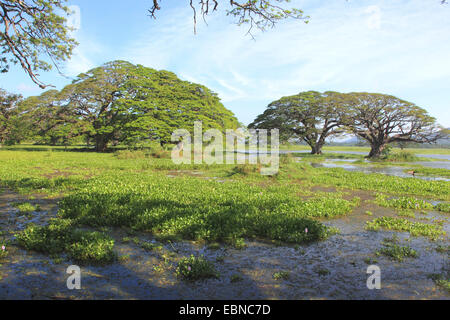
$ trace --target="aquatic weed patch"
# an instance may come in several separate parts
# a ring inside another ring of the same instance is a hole
[[[450,203],[439,203],[434,207],[437,211],[446,213],[450,213]]]
[[[104,178],[94,182],[89,187],[64,198],[60,203],[61,217],[73,219],[79,224],[97,227],[104,226],[128,227],[136,230],[153,232],[155,235],[180,236],[185,239],[215,241],[233,243],[245,237],[259,237],[289,242],[307,242],[325,239],[328,235],[328,229],[321,223],[312,219],[319,217],[335,217],[347,214],[357,203],[338,198],[322,198],[303,201],[293,193],[289,187],[278,187],[265,192],[260,188],[240,182],[221,183],[188,177],[170,179],[160,175],[125,175],[115,178]]]
[[[377,204],[384,207],[400,209],[428,210],[432,210],[434,205],[424,200],[418,199],[414,197],[408,197],[388,198],[388,196],[381,194],[377,194],[375,202]]]
[[[381,255],[387,256],[389,258],[396,261],[401,262],[406,258],[417,258],[418,256],[417,251],[413,249],[409,246],[404,246],[400,245],[400,241],[399,241],[398,237],[394,236],[395,237],[384,239],[382,243],[383,247],[381,249],[377,250],[375,254],[378,256]]]
[[[177,276],[185,280],[191,281],[195,281],[203,279],[214,278],[218,278],[219,275],[214,266],[213,263],[207,260],[203,256],[197,257],[191,255],[190,257],[186,257],[181,259],[178,264],[175,272]]]
[[[310,173],[309,179],[314,183],[318,184],[335,186],[344,188],[366,190],[374,191],[392,194],[426,196],[435,199],[440,199],[445,200],[450,199],[450,183],[446,181],[430,181],[419,179],[403,178],[374,173],[368,174],[357,172],[350,172],[340,168],[316,168],[316,170]]]
[[[434,225],[417,222],[413,222],[403,218],[381,217],[371,221],[366,222],[366,230],[377,231],[383,229],[405,232],[409,232],[413,236],[424,236],[429,238],[433,240],[440,238],[445,235],[445,231],[443,230],[442,226],[438,226]]]
[[[41,210],[39,205],[34,205],[30,203],[26,202],[23,202],[19,203],[15,203],[11,205],[19,210],[19,213],[29,213]]]
[[[48,226],[38,226],[33,224],[29,224],[26,229],[21,232],[17,235],[18,244],[28,250],[32,250],[51,255],[56,255],[66,253],[69,258],[82,263],[91,263],[98,264],[109,263],[115,260],[116,257],[113,251],[114,241],[108,236],[102,233],[97,232],[93,232],[77,229],[74,225],[72,220],[66,219],[53,219]]]

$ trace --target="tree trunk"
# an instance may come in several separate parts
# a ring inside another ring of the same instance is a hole
[[[381,155],[386,146],[386,143],[374,143],[372,144],[371,145],[371,150],[368,156],[368,158],[379,158]]]
[[[95,137],[95,148],[97,152],[105,152],[107,148],[108,140],[105,136],[101,135]]]
[[[322,154],[322,149],[323,145],[321,144],[317,144],[313,146],[311,146],[311,154],[319,155]]]

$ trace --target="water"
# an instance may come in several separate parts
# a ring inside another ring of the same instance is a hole
[[[414,178],[432,181],[450,181],[450,179],[441,177],[429,176],[417,175],[413,176],[403,171],[407,168],[403,167],[388,166],[378,167],[362,166],[352,165],[345,162],[354,162],[355,160],[329,159],[329,161],[335,161],[333,162],[329,162],[311,163],[312,167],[319,168],[323,167],[326,168],[342,168],[348,171],[358,172],[362,172],[367,174],[376,173],[394,176],[405,178]],[[344,162],[342,163],[335,163],[337,162]]]
[[[146,251],[130,242],[125,243],[120,240],[127,234],[120,230],[111,230],[110,234],[116,241],[116,249],[119,256],[127,255],[128,259],[106,266],[81,266],[82,290],[68,290],[66,284],[67,277],[66,270],[73,261],[64,261],[58,265],[46,256],[14,247],[10,248],[10,255],[0,264],[0,299],[222,299],[226,300],[235,299],[450,299],[445,292],[437,288],[427,275],[441,272],[448,267],[448,254],[435,251],[438,245],[448,245],[448,238],[434,242],[422,237],[413,238],[402,232],[398,236],[419,253],[419,259],[407,259],[402,263],[394,262],[383,256],[376,258],[382,273],[382,290],[367,290],[367,265],[365,258],[375,258],[374,252],[379,249],[384,238],[390,237],[395,233],[386,231],[374,232],[364,230],[365,222],[381,216],[395,216],[394,210],[380,208],[369,202],[365,202],[359,208],[344,218],[326,221],[327,225],[338,227],[342,232],[323,241],[301,246],[275,245],[263,241],[247,240],[247,248],[240,250],[224,247],[217,250],[209,249],[205,244],[187,241],[164,245],[162,251]],[[178,259],[192,254],[201,255],[213,262],[220,275],[219,279],[210,279],[192,283],[179,280],[174,273]],[[16,221],[8,220],[6,216],[15,214],[8,203],[18,195],[8,192],[0,195],[2,231],[5,227],[14,232],[20,228]],[[448,217],[432,211],[426,218],[445,220],[444,229],[449,231]],[[288,280],[275,280],[273,274],[281,271],[289,272]],[[151,235],[139,232],[136,237],[145,241],[152,241]],[[232,282],[232,275],[240,275],[242,281]],[[373,199],[373,195],[366,193],[364,199]],[[364,213],[368,210],[374,213],[370,218]],[[55,212],[49,203],[47,212]],[[164,258],[169,252],[172,258]],[[37,224],[46,224],[43,219]]]

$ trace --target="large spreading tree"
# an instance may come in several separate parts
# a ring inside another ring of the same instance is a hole
[[[104,152],[111,143],[123,143],[134,145],[151,140],[164,144],[170,142],[172,133],[177,129],[186,129],[193,132],[194,121],[202,121],[204,129],[213,128],[222,130],[238,128],[238,122],[234,115],[222,105],[217,95],[202,85],[180,80],[175,74],[164,70],[160,71],[124,61],[113,61],[79,75],[75,81],[58,92],[52,89],[38,97],[30,97],[24,103],[31,118],[38,122],[34,127],[54,141],[65,140],[83,135],[90,141],[94,142],[96,151]]]
[[[343,111],[340,103],[341,95],[335,92],[328,92],[322,93],[314,91],[310,91],[300,93],[296,95],[284,97],[269,104],[265,112],[257,117],[254,122],[249,125],[249,128],[260,129],[279,129],[281,141],[287,141],[291,139],[300,139],[307,143],[311,148],[311,154],[321,154],[322,150],[327,138],[338,135],[342,133],[340,118]]]
[[[391,95],[372,93],[350,93],[345,95],[345,106],[347,110],[346,116],[342,118],[342,123],[352,132],[357,136],[367,141],[372,146],[368,158],[375,158],[380,157],[387,145],[394,142],[401,143],[409,142],[424,143],[432,143],[440,139],[443,130],[436,123],[436,119],[429,115],[426,110],[410,102],[403,100]]]

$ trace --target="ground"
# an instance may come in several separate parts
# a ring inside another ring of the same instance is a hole
[[[98,154],[89,152],[66,152],[62,149],[16,149],[0,151],[0,242],[7,248],[0,260],[0,299],[231,299],[448,299],[449,249],[448,203],[450,199],[450,181],[444,180],[392,176],[310,165],[331,161],[327,153],[320,157],[282,157],[280,173],[272,177],[260,176],[258,166],[243,165],[207,166],[174,165],[170,159],[152,157],[144,152]],[[67,290],[67,266],[80,264],[82,275],[82,290]],[[382,290],[369,290],[366,285],[367,267],[373,263],[381,268]],[[195,281],[180,275],[180,264],[193,254],[193,260],[187,266],[200,277]],[[380,254],[386,243],[395,243],[391,248],[407,248],[417,253],[416,257],[408,256],[400,249],[392,255]],[[395,163],[406,170],[419,165],[412,163]],[[447,177],[449,170],[440,169],[440,177]],[[195,264],[202,256],[206,264],[199,264]],[[363,156],[351,155],[360,161]],[[385,167],[393,164],[376,164]]]

